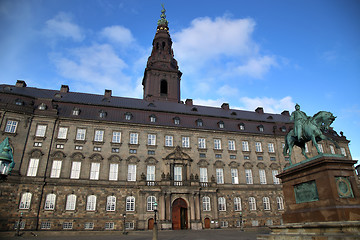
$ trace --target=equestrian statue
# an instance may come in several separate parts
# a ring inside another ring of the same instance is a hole
[[[291,113],[290,120],[294,122],[294,127],[285,137],[285,146],[283,150],[284,157],[288,154],[289,160],[290,165],[292,165],[291,156],[294,145],[300,147],[305,158],[308,159],[305,150],[305,146],[306,142],[312,141],[312,142],[316,148],[318,153],[321,154],[321,152],[318,146],[318,142],[322,140],[328,140],[332,142],[337,148],[339,148],[338,144],[333,140],[331,138],[324,135],[324,132],[328,131],[329,127],[336,118],[331,112],[321,111],[317,113],[312,117],[307,116],[304,112],[300,111],[300,107],[297,103],[295,106],[295,111]]]

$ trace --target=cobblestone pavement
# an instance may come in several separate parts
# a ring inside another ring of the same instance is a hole
[[[135,232],[131,232],[127,235],[123,235],[122,232],[32,232],[26,232],[19,237],[15,236],[15,232],[0,233],[0,239],[34,240],[82,240],[135,240],[152,239],[152,231],[137,231]],[[255,240],[258,234],[264,234],[264,231],[246,231],[242,232],[238,230],[227,230],[218,229],[214,230],[197,230],[159,231],[158,238],[160,240],[236,240]]]

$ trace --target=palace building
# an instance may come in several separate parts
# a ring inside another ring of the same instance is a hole
[[[181,102],[180,90],[181,72],[175,59],[167,21],[163,10],[153,42],[153,47],[145,69],[143,80],[144,94],[142,99],[137,99],[112,96],[112,90],[105,90],[104,95],[71,92],[68,85],[62,85],[59,91],[29,87],[24,81],[18,80],[15,85],[0,85],[0,142],[8,138],[13,154],[15,166],[10,175],[0,181],[0,230],[13,230],[22,216],[20,227],[26,230],[142,230],[152,229],[154,221],[154,204],[157,203],[157,217],[159,229],[198,229],[247,227],[282,224],[281,216],[286,206],[282,192],[282,185],[277,176],[288,163],[283,155],[284,137],[293,126],[288,111],[277,114],[267,113],[260,107],[253,111],[234,110],[227,102],[218,107],[195,106],[190,98]],[[328,133],[342,148],[337,149],[327,140],[319,145],[324,153],[343,154],[347,159],[351,159],[347,138],[331,129]],[[299,149],[295,149],[292,158],[295,162],[303,159]],[[307,150],[309,157],[317,154],[316,149],[308,142]]]

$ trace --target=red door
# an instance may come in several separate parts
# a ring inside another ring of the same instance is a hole
[[[153,229],[154,223],[154,219],[152,218],[151,217],[148,221],[148,229],[151,230]]]
[[[188,228],[187,213],[187,205],[185,201],[183,199],[179,198],[174,201],[172,208],[172,228],[175,230],[186,229]]]
[[[210,219],[209,218],[205,218],[204,221],[205,229],[209,229],[210,227]]]

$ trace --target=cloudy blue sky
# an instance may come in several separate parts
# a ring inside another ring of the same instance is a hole
[[[264,107],[265,112],[280,113],[284,110],[292,111],[295,103],[299,103],[304,111],[310,116],[321,110],[332,111],[338,117],[333,125],[338,132],[343,131],[349,140],[353,158],[360,160],[360,2],[356,0],[297,1],[293,0],[215,1],[94,0],[0,0],[0,83],[15,84],[17,79],[25,80],[30,87],[60,89],[61,84],[68,84],[71,91],[103,94],[104,89],[112,89],[113,95],[142,98],[141,82],[160,14],[162,1],[164,2],[175,54],[182,72],[181,99],[193,98],[195,103],[219,107],[224,102],[228,102],[231,108],[254,110],[259,106]]]

